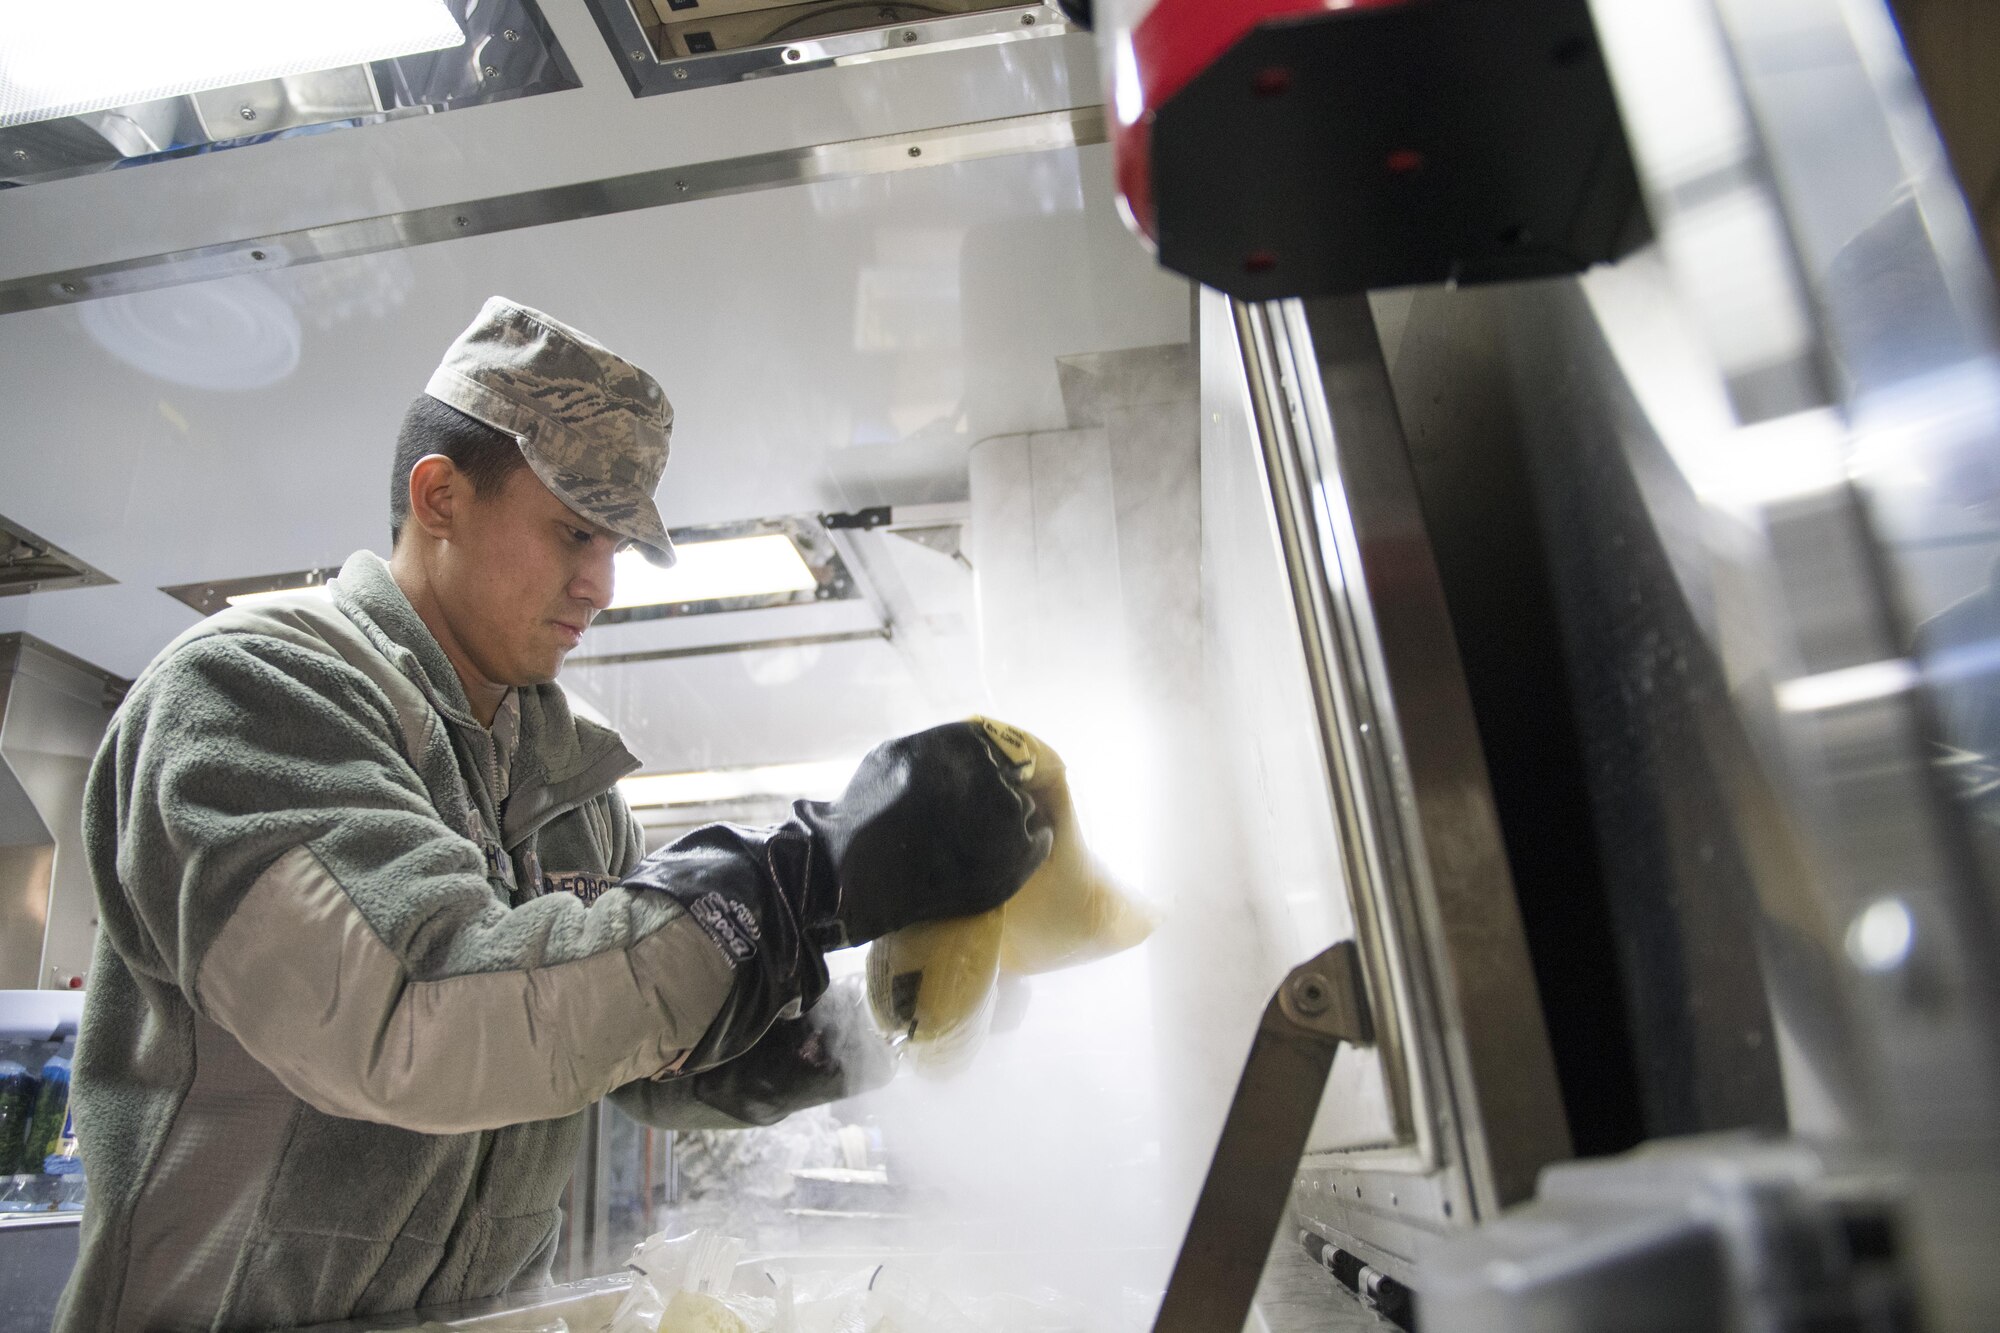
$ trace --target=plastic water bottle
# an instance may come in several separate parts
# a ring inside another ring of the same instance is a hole
[[[57,1211],[76,1211],[83,1207],[87,1190],[84,1168],[78,1152],[72,1113],[66,1114],[59,1138],[43,1161],[41,1168],[44,1177],[48,1182],[52,1208]]]
[[[19,1061],[0,1058],[0,1175],[11,1175],[25,1170],[39,1170],[40,1158],[36,1158],[32,1166],[25,1166],[28,1134],[36,1102],[37,1080]]]
[[[40,1084],[28,1130],[19,1170],[42,1171],[44,1159],[59,1152],[67,1121],[71,1075],[71,1060],[66,1053],[59,1052],[48,1059],[41,1067]]]

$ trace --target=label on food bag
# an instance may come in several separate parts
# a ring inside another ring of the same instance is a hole
[[[898,1025],[902,1027],[907,1035],[914,1035],[917,1022],[918,1001],[922,986],[923,972],[919,970],[896,974],[891,983],[891,1011]]]
[[[982,728],[987,737],[1008,761],[1021,769],[1020,777],[1024,780],[1034,777],[1034,746],[1028,734],[1016,727],[982,716],[975,716],[971,720]]]

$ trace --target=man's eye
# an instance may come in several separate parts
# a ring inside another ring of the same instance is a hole
[[[586,545],[593,539],[593,533],[587,530],[571,528],[569,532],[573,540],[580,545]]]

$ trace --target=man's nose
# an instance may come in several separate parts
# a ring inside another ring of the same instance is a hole
[[[612,541],[593,542],[570,586],[571,595],[587,603],[596,611],[603,611],[612,600],[615,580],[614,560],[616,547]]]

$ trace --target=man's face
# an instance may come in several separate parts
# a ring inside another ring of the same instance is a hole
[[[514,468],[499,491],[480,497],[466,485],[440,553],[433,584],[440,608],[460,649],[488,683],[510,686],[551,682],[591,621],[612,600],[613,557],[623,540],[573,511],[544,486],[527,467]]]

